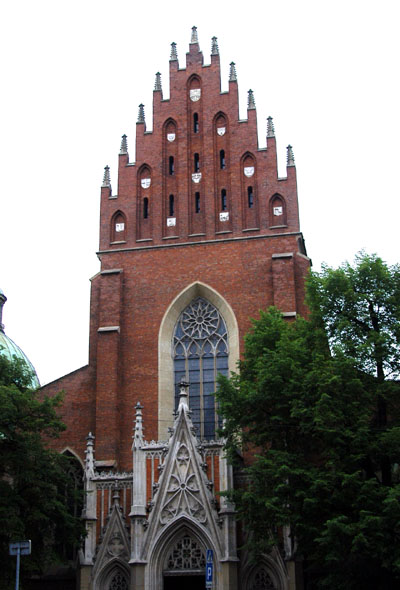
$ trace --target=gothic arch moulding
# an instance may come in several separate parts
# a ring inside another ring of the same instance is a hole
[[[261,561],[245,568],[242,583],[243,590],[288,590],[288,582],[286,569],[281,557],[275,547],[270,555],[264,555]]]
[[[235,371],[239,357],[239,333],[237,321],[231,306],[217,291],[203,283],[195,282],[187,287],[171,302],[162,319],[159,332],[158,353],[159,376],[158,381],[159,393],[158,397],[159,439],[168,440],[168,427],[172,425],[172,416],[174,409],[174,375],[173,358],[171,352],[171,345],[176,323],[182,311],[197,297],[201,297],[207,300],[218,309],[226,324],[228,335],[229,359],[229,372]]]
[[[155,541],[151,543],[151,553],[148,557],[147,580],[146,587],[150,590],[161,590],[164,572],[173,574],[174,570],[181,573],[187,571],[192,573],[204,571],[205,565],[206,549],[211,548],[214,552],[214,561],[218,562],[221,558],[218,548],[218,543],[214,543],[205,528],[199,526],[186,517],[182,517],[177,521],[175,521],[165,529],[161,533]],[[180,562],[182,557],[185,562]]]
[[[118,559],[115,559],[108,564],[99,574],[94,584],[94,590],[129,590],[130,586],[130,574],[128,566]]]

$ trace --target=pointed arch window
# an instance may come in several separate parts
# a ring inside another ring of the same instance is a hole
[[[143,200],[143,218],[146,219],[148,218],[149,214],[149,201],[147,197],[146,196]]]
[[[194,113],[193,116],[193,130],[195,134],[199,133],[199,118],[198,113]]]
[[[198,435],[203,439],[214,439],[218,425],[217,410],[214,393],[217,387],[216,381],[218,374],[228,375],[228,336],[225,321],[215,306],[202,297],[197,297],[184,310],[179,317],[175,327],[173,341],[173,351],[175,386],[175,409],[178,405],[179,393],[179,384],[182,379],[189,381],[189,405],[192,412],[192,419]]]
[[[129,590],[129,588],[127,580],[125,576],[121,571],[117,570],[113,574],[110,580],[110,582],[107,590]]]
[[[167,558],[165,571],[175,572],[184,571],[194,573],[204,573],[206,562],[204,550],[197,541],[187,534],[186,534],[175,544]]]
[[[200,154],[196,153],[194,155],[194,172],[196,173],[200,171],[200,160],[199,155]]]

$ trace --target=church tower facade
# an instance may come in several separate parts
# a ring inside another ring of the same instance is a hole
[[[304,279],[310,265],[299,226],[296,173],[292,148],[287,147],[287,177],[278,178],[275,132],[271,117],[267,122],[267,148],[258,148],[255,100],[251,89],[248,93],[247,119],[239,120],[238,85],[235,64],[230,65],[228,92],[221,92],[219,48],[215,37],[211,43],[211,63],[205,66],[194,27],[184,69],[179,67],[176,45],[172,43],[170,61],[170,98],[164,100],[160,73],[156,74],[153,98],[153,131],[147,131],[144,106],[140,104],[136,130],[136,162],[130,162],[127,136],[122,137],[119,159],[117,191],[112,191],[110,169],[106,166],[101,191],[99,272],[92,280],[89,364],[43,388],[45,393],[66,390],[63,418],[69,428],[57,444],[81,460],[87,495],[83,514],[88,532],[80,558],[80,590],[168,590],[172,588],[204,588],[206,559],[213,556],[213,590],[283,590],[297,588],[290,555],[283,556],[277,551],[255,567],[238,550],[234,507],[219,493],[235,485],[232,470],[224,458],[223,443],[218,437],[219,414],[214,395],[218,373],[229,375],[241,356],[243,337],[260,310],[275,304],[288,319],[304,312]]]

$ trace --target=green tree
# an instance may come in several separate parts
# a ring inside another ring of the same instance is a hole
[[[15,575],[15,559],[8,555],[9,543],[18,540],[32,539],[32,556],[21,558],[22,581],[33,574],[40,574],[61,557],[59,553],[60,541],[70,544],[78,544],[83,532],[80,520],[69,513],[66,498],[72,494],[72,483],[67,474],[68,468],[67,459],[46,447],[43,438],[56,437],[65,427],[55,412],[61,403],[61,395],[40,401],[35,392],[29,389],[31,376],[24,365],[18,358],[11,362],[0,355],[0,559],[1,565],[0,588],[11,588]]]
[[[249,532],[248,545],[255,555],[278,543],[287,557],[296,555],[305,559],[307,588],[382,589],[398,588],[400,581],[400,488],[397,463],[400,449],[400,431],[398,415],[399,383],[394,379],[398,374],[398,355],[399,269],[389,269],[376,257],[360,256],[354,268],[347,265],[337,271],[325,268],[321,274],[312,276],[308,285],[310,318],[287,322],[275,308],[262,313],[245,339],[245,354],[239,366],[240,372],[229,379],[221,378],[218,394],[229,458],[247,474],[247,485],[233,493],[239,518],[243,519]],[[358,279],[355,284],[369,285],[368,299],[364,306],[344,274]],[[378,315],[379,336],[357,331],[361,322],[375,326]],[[373,285],[378,286],[376,298],[372,299]],[[372,308],[376,316],[367,315],[365,309]],[[328,278],[333,281],[336,289],[329,289]],[[332,280],[336,271],[343,282]],[[393,277],[384,284],[382,277]],[[383,378],[378,368],[383,366]]]

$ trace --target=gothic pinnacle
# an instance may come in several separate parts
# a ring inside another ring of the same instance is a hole
[[[145,121],[144,105],[141,103],[139,106],[138,118],[137,123],[144,123]]]
[[[252,90],[250,89],[248,92],[248,109],[255,109],[255,103],[254,94]]]
[[[122,135],[120,151],[120,154],[127,154],[128,152],[127,139],[127,135],[125,134],[123,135]]]
[[[270,115],[267,119],[267,138],[271,137],[275,137],[275,132],[274,128],[273,119]]]
[[[237,75],[235,66],[235,62],[231,62],[230,65],[229,81],[237,81]]]
[[[287,166],[295,166],[294,156],[293,151],[293,149],[291,145],[288,145],[287,148]]]
[[[191,42],[189,43],[198,43],[198,37],[197,28],[198,27],[194,26],[192,28],[191,38]]]
[[[155,76],[155,82],[154,91],[160,91],[162,90],[161,81],[161,73],[159,72],[157,72]]]
[[[143,423],[142,412],[143,406],[138,401],[135,407],[136,411],[136,415],[135,419],[133,439],[133,448],[139,448],[142,443],[144,439],[143,434]]]
[[[171,48],[170,61],[176,61],[178,60],[177,49],[177,44],[174,42],[171,43]]]
[[[219,55],[219,50],[218,46],[217,37],[213,36],[215,37],[212,37],[212,42],[211,55]]]
[[[102,187],[111,188],[110,173],[110,168],[107,164],[104,169],[104,173]]]

